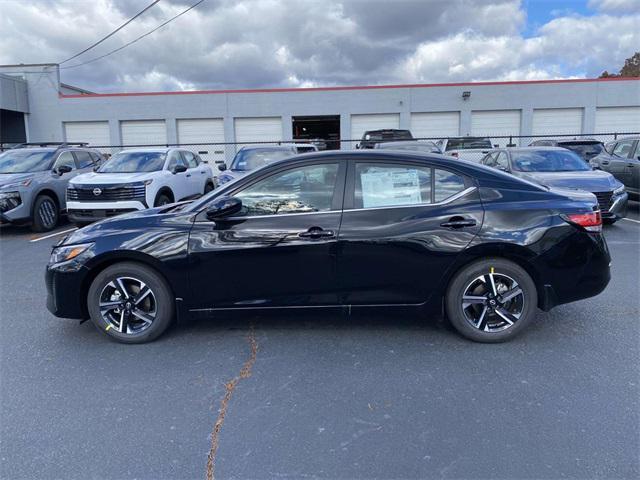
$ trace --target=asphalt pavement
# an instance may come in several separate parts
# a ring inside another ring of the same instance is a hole
[[[353,315],[303,312],[262,315],[228,314],[214,321],[188,322],[149,345],[129,346],[111,342],[90,324],[54,318],[45,308],[44,266],[57,236],[33,235],[25,228],[0,227],[0,478],[5,479],[130,479],[275,478],[629,478],[640,478],[640,216],[635,201],[629,219],[604,229],[613,257],[612,282],[600,296],[540,313],[535,324],[510,344],[478,345],[460,338],[445,321],[387,310],[369,311]]]

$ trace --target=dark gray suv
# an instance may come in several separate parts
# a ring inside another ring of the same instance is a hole
[[[79,174],[90,171],[105,160],[102,154],[96,150],[84,147],[87,144],[55,143],[32,143],[19,145],[0,154],[0,223],[12,223],[16,224],[31,223],[33,230],[38,232],[51,230],[58,224],[60,213],[66,209],[65,193],[69,180]]]

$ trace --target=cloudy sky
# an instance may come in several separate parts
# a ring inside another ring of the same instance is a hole
[[[618,71],[625,59],[640,48],[640,0],[316,0],[206,0],[202,4],[160,30],[124,50],[87,65],[61,70],[62,81],[99,92],[350,85],[596,77],[604,70]],[[0,0],[0,64],[59,62],[80,51],[113,30],[151,2],[147,0]],[[197,0],[163,0],[95,49],[62,66],[71,67],[122,46],[188,7]]]

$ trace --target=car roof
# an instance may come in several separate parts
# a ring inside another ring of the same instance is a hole
[[[396,141],[380,142],[375,144],[379,147],[377,148],[389,149],[393,149],[394,146],[401,145],[416,145],[435,146],[434,142],[429,140],[425,141],[415,140],[402,140],[400,141]]]
[[[616,139],[609,142],[606,143],[613,143],[626,140],[640,140],[640,135],[631,135],[633,136],[621,137]]]
[[[286,143],[280,144],[255,144],[242,146],[240,150],[261,149],[290,149],[302,144]],[[306,145],[312,145],[310,144],[303,144]]]
[[[134,148],[125,148],[118,153],[138,152],[153,153],[167,153],[173,150],[186,150],[183,148],[176,147],[152,148],[136,147]]]
[[[568,151],[565,148],[556,146],[546,146],[542,145],[540,146],[513,147],[504,147],[491,149],[488,153],[506,150],[510,152],[516,152],[539,151]]]

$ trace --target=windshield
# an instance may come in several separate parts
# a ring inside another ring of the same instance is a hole
[[[587,171],[592,170],[579,156],[572,152],[557,150],[549,150],[547,151],[523,152],[512,152],[512,168],[514,171],[529,172],[557,172],[580,171]]]
[[[446,148],[447,151],[452,150],[477,149],[490,149],[493,147],[490,139],[486,138],[455,138],[448,140]]]
[[[162,152],[123,152],[115,155],[98,169],[98,173],[130,173],[158,171],[162,169],[165,161],[166,154]]]
[[[233,171],[249,171],[265,165],[294,155],[294,153],[289,149],[277,149],[269,148],[257,149],[242,149],[237,153],[232,162],[230,169]]]
[[[366,132],[364,136],[365,140],[375,141],[395,139],[413,139],[411,132],[408,130],[381,130],[379,131],[374,131]]]
[[[601,153],[604,149],[603,144],[599,143],[579,144],[571,143],[569,144],[558,144],[558,146],[568,149],[574,152],[584,158],[588,159],[597,155]]]
[[[0,173],[10,174],[11,173],[28,173],[32,172],[45,171],[50,169],[54,151],[39,151],[17,150],[15,151],[10,151],[0,154]]]

